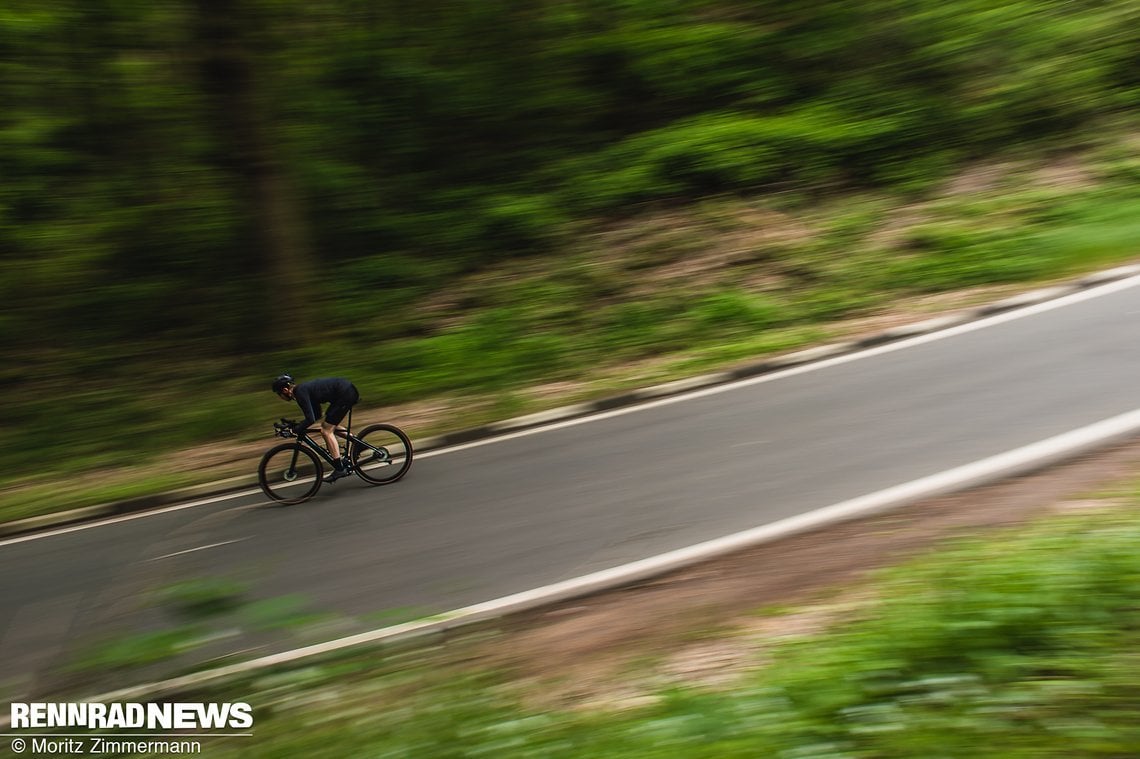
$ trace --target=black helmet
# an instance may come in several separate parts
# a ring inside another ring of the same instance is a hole
[[[275,394],[280,394],[282,390],[291,385],[295,384],[294,378],[288,374],[282,374],[274,379],[272,385],[272,389]]]

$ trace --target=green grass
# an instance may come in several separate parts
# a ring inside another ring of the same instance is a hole
[[[1140,199],[1134,192],[1122,189],[1120,193],[1088,192],[1064,198],[1045,196],[1026,202],[1017,215],[990,227],[969,218],[945,219],[910,230],[909,245],[918,253],[888,266],[884,277],[906,288],[932,291],[998,283],[1041,280],[1096,269],[1136,257],[1136,238],[1140,231]]]
[[[17,520],[62,510],[127,501],[170,491],[186,486],[219,479],[215,474],[182,472],[165,473],[143,470],[120,470],[111,476],[111,481],[104,481],[105,474],[101,472],[98,478],[74,472],[60,472],[55,482],[43,481],[13,489],[0,498],[0,521]]]
[[[915,197],[878,194],[828,198],[715,198],[584,234],[558,254],[511,261],[496,268],[464,275],[451,274],[440,291],[407,297],[398,288],[350,287],[331,300],[334,315],[353,319],[329,331],[320,347],[194,362],[193,368],[145,344],[106,347],[82,356],[84,382],[53,382],[54,369],[80,358],[45,354],[1,369],[0,382],[36,384],[0,434],[0,521],[147,493],[176,484],[216,480],[211,472],[184,468],[168,454],[214,441],[265,439],[270,420],[295,412],[266,392],[266,378],[288,369],[302,377],[333,373],[349,376],[363,389],[363,411],[423,402],[444,404],[454,410],[443,420],[409,429],[416,437],[608,394],[646,380],[639,367],[656,364],[655,381],[665,381],[825,341],[841,320],[881,313],[908,299],[985,287],[1028,287],[1137,259],[1140,220],[1136,149],[1122,141],[1085,154],[1086,178],[1072,187],[1043,184],[1032,177],[1035,164],[983,191]],[[570,392],[530,396],[529,387],[557,382],[573,384]],[[252,472],[252,461],[227,471]]]
[[[1131,508],[1096,514],[1053,518],[988,537],[964,540],[873,577],[876,598],[828,630],[765,648],[766,666],[718,689],[679,682],[654,687],[652,705],[619,710],[540,708],[525,705],[533,687],[503,671],[480,671],[460,656],[428,648],[346,660],[261,677],[200,695],[207,700],[252,702],[257,719],[252,740],[212,743],[212,756],[314,757],[366,756],[435,757],[687,757],[1008,757],[1131,756],[1140,751],[1140,727],[1134,717],[1140,693],[1140,519]],[[701,636],[732,636],[722,629]]]

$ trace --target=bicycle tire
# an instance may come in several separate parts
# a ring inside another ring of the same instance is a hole
[[[380,423],[368,426],[355,436],[361,442],[353,442],[350,456],[355,472],[360,478],[373,485],[382,485],[396,482],[406,474],[412,463],[414,453],[410,439],[402,430],[391,424]]]
[[[258,467],[258,482],[264,494],[273,501],[286,505],[292,505],[304,502],[313,497],[320,488],[323,481],[323,466],[318,456],[311,450],[299,443],[285,443],[272,448],[263,455]]]

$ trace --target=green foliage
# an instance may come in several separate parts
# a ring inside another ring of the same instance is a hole
[[[232,611],[243,605],[242,595],[247,591],[241,585],[231,580],[215,578],[202,578],[182,581],[162,589],[155,601],[169,610],[177,617],[196,622],[215,617]]]
[[[1030,223],[992,228],[962,222],[936,222],[918,226],[909,231],[906,242],[909,254],[882,269],[880,282],[883,286],[924,291],[940,291],[988,284],[1029,281],[1127,258],[1134,249],[1132,240],[1139,229],[1135,215],[1140,205],[1125,194],[1106,203],[1103,195],[1094,194],[1063,199],[1048,195],[1028,203],[1021,213]]]
[[[713,112],[681,121],[631,137],[597,156],[597,165],[572,192],[594,207],[606,207],[641,200],[665,197],[694,197],[727,190],[752,190],[795,179],[814,184],[840,176],[847,161],[863,160],[880,149],[875,147],[908,125],[887,118],[861,118],[837,108],[813,105],[790,112],[763,114]]]
[[[387,397],[396,400],[414,398],[426,393],[438,393],[463,389],[494,390],[506,389],[545,374],[556,373],[569,359],[570,350],[566,339],[560,335],[531,331],[532,324],[516,309],[504,308],[487,311],[471,323],[427,338],[396,341],[386,346],[383,356],[385,378],[382,383]]]
[[[72,668],[76,672],[104,676],[116,670],[128,670],[171,661],[187,651],[202,645],[202,631],[190,625],[174,629],[131,635],[93,647],[81,655]]]
[[[687,318],[693,322],[694,337],[723,336],[739,332],[758,332],[785,324],[791,320],[789,310],[768,299],[754,297],[742,292],[725,291],[706,296],[694,304],[687,314]]]
[[[259,601],[254,601],[230,608],[237,608],[239,618],[244,626],[254,631],[265,631],[303,628],[325,621],[326,617],[308,610],[310,604],[309,600],[300,596],[283,596]]]
[[[1024,241],[998,233],[959,227],[932,225],[915,230],[910,237],[910,245],[921,251],[920,255],[910,257],[889,267],[883,277],[898,287],[934,291],[999,283],[1031,280],[1042,276],[1049,270],[1050,256],[1024,246]]]
[[[985,735],[1000,745],[1034,745],[1058,729],[1091,749],[1099,737],[1129,740],[1123,713],[1106,690],[1106,676],[1130,647],[1128,643],[1138,622],[1129,585],[1140,569],[1128,544],[1136,536],[1134,522],[1085,532],[1077,525],[1043,531],[1011,544],[963,547],[946,557],[895,571],[885,601],[872,618],[830,638],[825,646],[801,647],[782,664],[776,676],[814,731],[850,745],[904,753],[938,745],[955,756]],[[1095,708],[1099,736],[1081,735],[1082,729],[1065,723],[1064,714],[1077,702],[1096,691],[1102,708]]]
[[[797,318],[808,323],[829,321],[866,311],[879,303],[881,296],[866,291],[861,286],[849,287],[825,286],[821,288],[806,291],[797,298],[795,305]]]
[[[157,588],[150,594],[149,603],[165,613],[167,626],[157,630],[107,639],[86,647],[68,668],[73,673],[90,679],[93,687],[103,686],[119,672],[132,672],[137,678],[139,669],[157,664],[168,668],[173,665],[191,666],[183,656],[202,649],[218,638],[229,636],[236,627],[255,633],[288,629],[302,634],[304,629],[328,620],[327,616],[309,611],[307,600],[299,596],[284,596],[252,601],[246,600],[247,588],[237,581],[222,577],[201,576],[182,580],[173,584]],[[150,670],[151,677],[163,669]]]
[[[1,389],[23,399],[10,423],[28,444],[3,446],[10,469],[45,459],[39,431],[62,420],[86,445],[65,462],[71,469],[104,465],[128,452],[161,450],[249,428],[261,410],[247,399],[256,381],[228,380],[227,375],[271,376],[285,365],[311,375],[339,366],[360,367],[396,401],[438,392],[504,390],[530,379],[556,378],[599,360],[654,355],[866,310],[885,292],[934,290],[1036,277],[1089,260],[1119,259],[1133,230],[1123,216],[1092,224],[1093,210],[1037,202],[1033,211],[1069,232],[958,229],[944,221],[916,235],[909,253],[886,261],[847,262],[846,247],[859,242],[866,219],[854,219],[815,246],[758,246],[755,260],[773,258],[790,293],[708,285],[635,303],[628,294],[639,273],[702,251],[710,231],[679,234],[622,267],[587,269],[572,259],[604,221],[634,216],[647,203],[692,208],[713,193],[722,199],[776,192],[806,208],[844,191],[923,193],[961,160],[1011,148],[1090,142],[1102,123],[1127,132],[1139,93],[1140,11],[1133,2],[1057,3],[1048,0],[855,3],[831,0],[808,4],[706,0],[479,3],[433,0],[415,4],[244,0],[232,3],[47,0],[9,4],[0,15],[0,294],[4,299]],[[559,285],[479,304],[441,325],[418,308],[476,271],[527,257],[563,274]],[[1101,152],[1102,177],[1121,184],[1136,178],[1136,151],[1125,142]]]
[[[1053,206],[1064,216],[1063,223],[1045,225],[1026,245],[1041,250],[1058,266],[1074,270],[1080,266],[1103,264],[1119,260],[1135,251],[1135,241],[1140,233],[1140,199],[1133,197],[1111,200],[1099,195],[1088,198],[1078,198],[1069,203],[1059,203]]]

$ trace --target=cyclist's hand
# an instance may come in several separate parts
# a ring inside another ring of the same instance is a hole
[[[279,423],[275,424],[274,426],[279,436],[284,437],[299,437],[296,421],[281,418]]]

